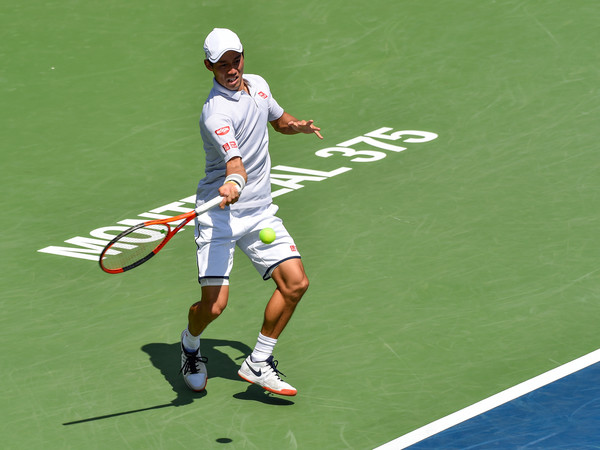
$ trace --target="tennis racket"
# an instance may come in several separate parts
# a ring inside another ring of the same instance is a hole
[[[145,221],[122,232],[107,244],[100,255],[99,263],[102,270],[111,274],[123,273],[139,266],[153,257],[187,224],[196,217],[219,205],[224,198],[217,196],[199,207],[184,214],[164,219]]]

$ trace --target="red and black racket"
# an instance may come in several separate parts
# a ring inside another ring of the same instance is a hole
[[[217,196],[194,210],[171,218],[147,221],[134,226],[122,232],[107,244],[101,253],[99,263],[102,270],[111,274],[121,273],[137,267],[150,259],[160,251],[171,239],[177,233],[187,224],[197,216],[220,204],[224,198]]]

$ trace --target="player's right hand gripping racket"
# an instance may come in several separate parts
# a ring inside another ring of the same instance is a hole
[[[107,273],[114,274],[125,272],[139,266],[153,257],[169,242],[174,235],[193,219],[219,204],[224,198],[217,196],[194,210],[184,214],[164,219],[145,221],[122,232],[107,244],[101,253],[99,261],[101,269]]]

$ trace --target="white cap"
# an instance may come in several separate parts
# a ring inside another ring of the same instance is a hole
[[[204,50],[207,58],[210,62],[215,63],[222,57],[224,53],[231,50],[240,53],[244,51],[239,37],[232,30],[221,28],[214,28],[206,38],[204,44]]]

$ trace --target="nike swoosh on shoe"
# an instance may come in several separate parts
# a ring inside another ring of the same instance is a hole
[[[253,374],[258,377],[262,376],[262,370],[260,369],[257,371],[255,371],[248,363],[248,366]]]

